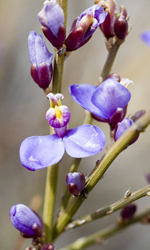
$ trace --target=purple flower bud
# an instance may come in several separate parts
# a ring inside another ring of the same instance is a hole
[[[53,245],[49,243],[45,243],[42,247],[41,250],[55,250],[55,249]]]
[[[109,124],[112,130],[117,126],[117,124],[123,120],[126,114],[127,110],[127,105],[126,107],[122,109],[123,108],[117,108],[117,109],[113,115],[112,115],[110,119]]]
[[[70,193],[74,195],[75,196],[79,195],[82,190],[84,189],[85,183],[85,178],[83,174],[79,172],[75,172],[73,173],[68,173],[68,175],[66,177],[66,182]]]
[[[49,85],[51,81],[52,77],[52,63],[53,55],[49,52],[43,39],[41,36],[36,34],[36,32],[32,31],[31,31],[28,38],[28,41],[29,55],[32,66],[31,67],[31,75],[33,79],[39,86],[41,88],[45,90]]]
[[[125,39],[126,36],[128,32],[128,23],[124,15],[120,15],[115,21],[114,26],[114,31],[117,38],[122,40]]]
[[[137,207],[135,203],[132,203],[128,205],[122,209],[120,215],[123,220],[127,219],[131,219],[134,215],[136,211]]]
[[[114,137],[115,141],[116,141],[124,134],[126,130],[130,128],[134,122],[129,118],[126,118],[120,122],[117,127],[115,132]],[[139,135],[137,135],[129,145],[130,145],[136,141],[138,139]]]
[[[114,26],[115,14],[116,4],[114,0],[107,0],[106,3],[106,7],[107,15],[105,21],[99,26],[104,35],[108,40],[109,38],[114,36]]]
[[[64,14],[62,9],[59,4],[58,5],[56,0],[52,0],[50,1],[46,1],[45,0],[43,9],[38,13],[38,18],[40,22],[42,25],[42,30],[47,39],[52,43],[52,45],[58,49],[63,45],[65,39],[66,33],[66,31],[64,25]]]
[[[28,207],[22,204],[17,204],[13,206],[12,206],[9,212],[10,220],[14,227],[20,231],[22,236],[26,238],[34,238],[39,237],[42,235],[43,225],[41,218],[32,210]]]
[[[50,99],[50,106],[51,106],[49,110],[48,110],[46,114],[46,118],[48,122],[52,127],[57,128],[61,128],[67,125],[69,122],[71,115],[71,114],[68,107],[64,105],[61,104],[61,100],[63,97],[63,95],[58,93],[58,94],[55,95],[51,93],[46,96]]]
[[[105,20],[107,13],[105,12],[104,11],[100,4],[96,4],[87,9],[83,12],[81,14],[78,18],[75,19],[70,30],[69,35],[66,40],[66,50],[68,51],[72,51],[77,49],[85,44],[91,37],[99,25]]]

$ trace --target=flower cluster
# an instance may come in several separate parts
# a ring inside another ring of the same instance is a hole
[[[99,0],[94,2],[101,4],[107,12],[107,14],[106,18],[104,22],[100,24],[100,28],[107,40],[115,36],[116,38],[120,40],[124,40],[126,37],[128,33],[128,23],[127,18],[128,20],[128,15],[125,7],[123,6],[120,7],[120,12],[116,12],[116,2],[113,0],[106,0],[106,2],[102,1],[103,0]]]
[[[99,127],[86,124],[74,128],[68,129],[68,124],[71,117],[71,113],[68,106],[61,104],[64,97],[61,93],[54,94],[47,90],[51,82],[53,75],[53,66],[52,68],[53,55],[49,51],[42,37],[35,32],[31,31],[28,38],[29,55],[31,63],[31,75],[33,79],[45,92],[50,103],[50,107],[46,113],[46,119],[51,128],[51,134],[42,136],[32,136],[25,139],[22,143],[19,150],[21,164],[28,170],[33,171],[55,165],[61,161],[65,152],[72,158],[83,158],[92,156],[97,154],[103,150],[105,145],[105,135]],[[64,53],[76,50],[88,42],[99,26],[107,40],[116,38],[116,41],[123,42],[128,33],[127,11],[122,5],[119,13],[116,13],[116,5],[114,0],[97,0],[94,5],[82,12],[74,21],[67,37],[66,35],[65,19],[63,10],[56,0],[46,1],[42,9],[38,14],[38,18],[42,26],[42,30],[45,36],[55,49],[60,57]],[[91,116],[97,121],[109,124],[111,135],[111,139],[115,143],[145,112],[145,110],[140,110],[131,117],[126,118],[128,104],[131,98],[131,93],[127,88],[129,83],[133,82],[126,78],[121,79],[119,75],[114,73],[108,74],[104,76],[104,81],[97,86],[89,84],[74,84],[69,87],[70,94],[73,100],[86,110],[90,112]],[[28,207],[22,204],[16,204],[10,208],[9,214],[11,222],[16,229],[20,231],[21,235],[26,238],[32,238],[36,250],[55,250],[54,246],[45,240],[44,226],[49,233],[49,229],[43,218],[43,222],[39,215]],[[65,197],[66,201],[65,206],[71,203],[68,195],[68,191],[78,200],[85,198],[88,191],[89,179],[93,175],[96,180],[94,186],[102,176],[98,176],[96,170],[98,169],[97,165],[102,162],[106,155],[103,156],[102,161],[98,160],[95,167],[86,179],[83,173],[70,170],[66,177],[66,183],[68,188]],[[125,223],[133,217],[137,208],[135,203],[129,204],[121,209],[120,218],[121,223]],[[141,35],[142,40],[150,46],[150,32],[146,32]],[[137,140],[139,135],[137,131],[136,136],[127,146],[133,143]],[[106,160],[112,162],[113,151]],[[148,173],[145,178],[150,182],[150,176]],[[51,232],[53,237],[55,228],[54,226]],[[72,219],[68,215],[68,221]],[[102,175],[104,174],[104,169],[102,169]],[[53,201],[54,204],[54,197],[52,197]],[[51,207],[47,206],[48,210]]]
[[[100,4],[96,4],[87,9],[80,14],[80,16],[75,19],[71,27],[68,37],[66,37],[66,31],[64,22],[65,22],[64,18],[64,14],[62,9],[56,0],[47,1],[46,0],[42,9],[38,14],[38,18],[42,26],[42,30],[45,36],[53,46],[59,50],[64,44],[65,48],[65,52],[75,50],[79,48],[89,41],[95,31],[100,24],[103,23],[107,15],[107,14],[101,6]],[[52,63],[53,55],[49,52],[43,39],[40,35],[38,35],[33,31],[31,31],[28,38],[29,55],[31,63],[31,75],[34,81],[44,90],[48,88],[52,78],[53,72],[52,67]]]

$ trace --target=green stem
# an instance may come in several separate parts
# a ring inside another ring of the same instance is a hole
[[[149,208],[144,211],[140,213],[133,218],[127,221],[120,223],[116,223],[106,228],[88,236],[80,238],[73,243],[63,248],[59,249],[60,250],[79,250],[84,249],[84,248],[94,244],[98,244],[102,242],[106,239],[121,231],[134,224],[140,222],[150,214],[150,208]]]
[[[61,89],[63,73],[64,63],[64,54],[61,54],[61,55],[55,51],[54,64],[53,81],[52,87],[53,93],[61,93]],[[64,22],[64,26],[66,27],[67,15],[67,0],[59,0],[59,4],[62,8],[64,13],[64,18],[65,18]]]
[[[66,228],[67,230],[76,228],[77,227],[103,217],[107,215],[109,215],[124,207],[133,202],[143,197],[147,196],[147,193],[150,192],[150,185],[147,186],[133,193],[127,198],[123,198],[116,202],[108,206],[106,206],[102,208],[97,210],[93,213],[82,217],[79,219],[75,220],[68,224]]]
[[[43,220],[45,228],[45,242],[52,242],[53,238],[53,228],[54,212],[55,200],[56,196],[56,192],[58,173],[58,164],[55,164],[55,165],[48,167],[47,174],[46,183],[45,196],[43,214]],[[59,93],[61,93],[61,89],[63,73],[64,61],[64,55],[59,55],[56,50],[55,52],[54,65],[53,80],[52,89],[54,94]],[[59,3],[62,8],[64,12],[65,21],[64,24],[66,27],[67,13],[67,0],[63,0],[59,1]]]
[[[55,201],[56,187],[58,171],[58,164],[48,167],[47,172],[46,186],[45,193],[45,197],[43,213],[43,221],[45,228],[45,242],[52,242],[53,236],[53,223],[54,211]]]
[[[85,187],[85,193],[89,194],[90,192],[101,178],[110,165],[115,159],[122,151],[122,150],[126,148],[129,143],[141,132],[149,125],[150,121],[150,111],[145,114],[139,119],[117,140],[107,152],[99,163],[100,164],[96,164],[95,170],[93,171],[92,172],[88,179],[87,183]],[[67,224],[68,224],[75,213],[81,205],[85,199],[84,197],[73,197],[69,203],[68,204],[65,210],[59,217],[55,226],[54,231],[54,236],[55,238],[63,231]]]
[[[105,63],[100,76],[100,81],[103,82],[107,76],[108,76],[110,72],[116,56],[119,48],[121,44],[120,42],[119,44],[117,40],[113,45],[109,52]]]

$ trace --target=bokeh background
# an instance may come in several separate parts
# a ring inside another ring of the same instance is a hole
[[[27,137],[34,135],[45,135],[49,133],[49,128],[45,118],[45,114],[49,106],[49,104],[43,92],[33,81],[30,76],[30,63],[28,55],[27,38],[30,30],[34,30],[38,33],[42,34],[37,17],[37,14],[41,9],[44,3],[40,0],[15,0],[11,1],[5,0],[1,0],[0,3],[0,243],[1,249],[6,250],[12,249],[19,250],[15,247],[18,236],[18,231],[14,229],[9,220],[8,212],[11,206],[18,203],[30,204],[33,197],[37,194],[43,197],[45,186],[46,169],[40,170],[35,172],[31,172],[21,166],[18,153],[21,142]],[[130,33],[125,42],[121,47],[116,58],[112,71],[119,73],[121,77],[125,77],[133,80],[134,84],[130,89],[132,96],[128,109],[128,114],[131,114],[140,109],[150,110],[150,48],[145,45],[139,38],[140,33],[146,30],[150,29],[150,1],[118,0],[116,6],[125,5],[130,16]],[[150,127],[145,132],[141,134],[139,140],[122,153],[114,162],[107,172],[105,178],[102,179],[79,210],[75,217],[89,213],[103,206],[108,205],[122,198],[126,190],[130,188],[132,192],[147,185],[144,174],[150,171]],[[68,88],[70,84],[77,83],[87,83],[96,85],[101,71],[107,55],[105,44],[105,40],[99,29],[98,29],[91,40],[82,48],[72,53],[65,63],[62,92],[65,96],[64,104],[68,105],[72,113],[70,124],[70,128],[80,125],[84,119],[85,111],[70,99]],[[147,226],[139,224],[113,237],[99,245],[90,247],[89,249],[115,250],[116,249],[128,250],[149,249],[150,241],[150,225]],[[70,243],[77,238],[91,233],[113,223],[119,214],[117,213],[62,235],[57,241],[55,245],[58,248]],[[82,11],[92,5],[94,1],[86,0],[68,0],[68,15],[67,28],[68,32],[71,24],[75,17],[79,15]],[[65,177],[69,169],[71,158],[65,155],[61,164],[60,169],[56,210],[59,208],[59,201],[62,196],[65,185]],[[101,154],[95,156],[82,161],[80,170],[85,174],[89,173],[94,165],[96,160],[100,158]],[[150,204],[148,196],[137,202],[139,211]],[[105,124],[99,124],[107,136],[107,145],[109,142],[109,127]],[[25,249],[25,246],[29,245],[31,241],[26,241],[20,250]],[[49,49],[52,53],[54,48],[45,40]],[[42,214],[42,205],[39,213]]]

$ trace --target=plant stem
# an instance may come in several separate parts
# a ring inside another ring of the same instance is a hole
[[[120,223],[116,223],[106,228],[88,236],[80,238],[73,243],[63,248],[59,249],[60,250],[80,250],[93,244],[97,244],[102,242],[106,239],[121,231],[134,224],[140,222],[147,216],[150,214],[150,208],[149,208],[144,211],[140,213],[133,218],[127,221],[125,221],[119,224]]]
[[[115,41],[115,42],[109,52],[105,63],[100,76],[101,82],[103,82],[107,76],[108,76],[110,72],[116,56],[119,48],[121,44],[122,43],[118,43],[118,41]]]
[[[45,193],[45,197],[43,215],[43,222],[45,226],[45,242],[52,242],[53,236],[53,225],[54,209],[55,201],[56,187],[58,171],[58,164],[48,167],[47,172],[46,186]]]
[[[100,164],[96,164],[96,166],[94,170],[89,177],[87,183],[85,187],[85,193],[89,195],[90,192],[101,178],[110,165],[115,159],[122,151],[122,150],[126,148],[129,143],[141,132],[143,132],[145,128],[149,125],[150,121],[150,111],[146,113],[141,117],[123,134],[112,146],[107,152],[99,163]],[[64,229],[75,213],[81,205],[85,199],[84,197],[73,197],[69,203],[68,204],[65,210],[59,217],[55,226],[54,231],[54,238],[56,238]]]
[[[106,206],[102,208],[97,210],[93,213],[82,217],[79,219],[75,220],[68,224],[66,228],[67,230],[76,228],[77,227],[95,220],[103,217],[107,215],[109,215],[126,206],[131,203],[143,197],[147,196],[147,193],[150,192],[150,185],[149,185],[145,187],[141,189],[140,189],[133,193],[127,198],[123,198],[116,202],[108,206]]]
[[[53,81],[52,87],[53,93],[61,93],[61,89],[63,73],[64,63],[64,54],[62,53],[61,55],[55,51],[54,64]],[[66,28],[67,14],[67,0],[59,0],[59,4],[62,8],[64,13],[64,25]]]

